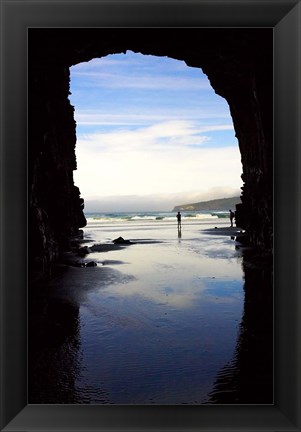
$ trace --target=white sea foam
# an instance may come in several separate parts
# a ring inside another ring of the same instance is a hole
[[[117,224],[129,223],[133,224],[146,223],[172,223],[176,222],[176,212],[137,212],[135,213],[86,213],[87,224],[90,226],[97,226],[101,224]],[[218,219],[227,217],[227,213],[221,211],[219,212],[182,212],[182,221],[190,222],[197,221],[213,221]]]

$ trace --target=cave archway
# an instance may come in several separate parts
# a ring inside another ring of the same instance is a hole
[[[29,29],[29,181],[30,261],[34,268],[47,269],[55,259],[59,250],[68,247],[69,240],[85,222],[82,210],[84,205],[78,189],[73,182],[73,172],[76,168],[75,146],[76,142],[74,114],[68,98],[69,90],[70,66],[99,57],[130,50],[148,55],[165,56],[185,61],[188,66],[199,67],[207,75],[214,90],[228,102],[242,158],[243,176],[242,206],[238,210],[239,224],[248,231],[252,245],[271,253],[272,248],[273,146],[272,130],[273,110],[272,89],[273,47],[273,34],[270,28],[230,29],[198,28],[149,28],[137,29],[133,28],[93,29]]]

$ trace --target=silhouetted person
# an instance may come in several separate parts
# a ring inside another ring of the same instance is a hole
[[[230,219],[231,227],[233,227],[233,219],[235,218],[235,214],[234,213],[231,209],[229,210],[230,214],[229,215]]]
[[[181,229],[181,214],[179,211],[176,216],[177,217],[178,225],[178,229]]]

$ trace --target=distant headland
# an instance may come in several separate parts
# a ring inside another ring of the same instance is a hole
[[[241,200],[239,196],[235,196],[237,197],[224,198],[207,201],[200,202],[188,204],[184,204],[180,205],[174,207],[172,211],[193,211],[210,210],[208,211],[215,210],[229,210],[230,208],[234,208],[235,210],[235,205],[241,203]]]

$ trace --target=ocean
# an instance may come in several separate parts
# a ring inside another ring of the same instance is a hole
[[[142,222],[155,223],[161,222],[170,223],[174,223],[176,220],[176,216],[177,212],[151,211],[145,212],[86,212],[85,215],[89,226],[94,225],[113,223],[131,222],[136,223]],[[182,219],[182,223],[191,222],[205,222],[209,223],[221,219],[229,218],[229,211],[220,210],[218,211],[181,211]]]

